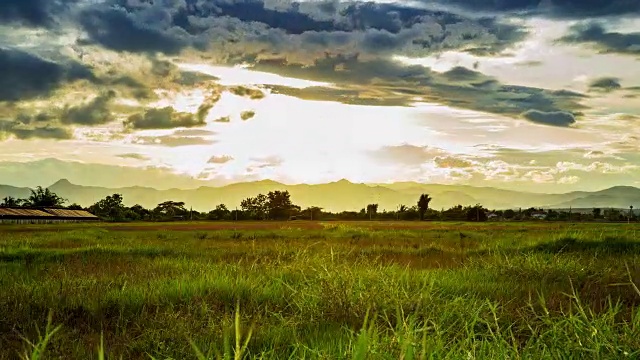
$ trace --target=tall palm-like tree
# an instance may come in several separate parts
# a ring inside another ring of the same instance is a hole
[[[418,203],[417,203],[419,211],[421,221],[424,220],[424,216],[428,209],[429,209],[429,205],[432,199],[428,194],[422,194],[419,199]]]

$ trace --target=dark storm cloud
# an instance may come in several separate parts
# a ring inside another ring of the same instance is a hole
[[[96,80],[89,68],[75,62],[59,63],[47,60],[32,54],[19,50],[0,48],[0,93],[0,101],[14,101],[47,95],[60,86],[67,82],[82,79]]]
[[[47,27],[55,24],[55,17],[68,8],[68,5],[78,2],[75,0],[2,0],[0,7],[0,20],[11,23],[15,22],[30,26],[41,27]]]
[[[171,107],[167,107],[163,108],[157,108],[149,109],[142,113],[135,114],[129,117],[125,123],[129,126],[135,129],[168,129],[180,127],[193,127],[205,125],[204,119],[189,113],[182,113],[177,111]]]
[[[263,52],[278,53],[313,51],[321,52],[334,48],[356,52],[377,54],[394,52],[423,54],[450,49],[457,49],[484,55],[501,52],[525,38],[527,32],[522,28],[501,22],[491,17],[477,19],[442,11],[437,11],[393,4],[381,4],[369,2],[313,2],[301,4],[289,1],[276,2],[259,0],[165,1],[135,1],[113,0],[106,4],[95,5],[84,10],[79,20],[89,36],[90,41],[118,51],[176,53],[190,45],[203,50],[210,43],[221,43],[232,57],[254,56]]]
[[[577,18],[611,16],[626,15],[632,16],[640,13],[640,2],[633,0],[438,0],[436,1],[445,5],[456,6],[466,10],[505,13],[517,13],[558,18]],[[421,0],[425,3],[431,3],[434,1],[428,0]]]
[[[159,7],[149,7],[138,12],[132,13],[121,7],[109,7],[102,5],[97,7],[85,10],[80,17],[80,23],[92,41],[100,44],[107,48],[118,51],[141,52],[161,52],[173,55],[191,44],[189,34],[183,29],[172,24],[172,16],[167,10]]]
[[[438,103],[453,107],[520,118],[521,114],[531,111],[540,112],[526,118],[528,120],[551,125],[569,124],[569,115],[573,121],[583,107],[579,101],[586,96],[570,91],[553,91],[537,88],[502,84],[495,79],[473,70],[457,67],[443,73],[437,73],[419,65],[407,65],[387,60],[360,60],[356,57],[336,56],[317,60],[313,66],[289,63],[285,60],[274,60],[257,63],[256,70],[278,73],[298,78],[328,82],[336,85],[329,88],[318,87],[303,89],[294,89],[286,87],[272,87],[272,91],[301,97],[308,100],[327,100],[351,104],[374,105],[389,105],[410,106],[416,102]],[[563,117],[555,113],[560,113],[568,115]]]
[[[573,26],[569,34],[559,40],[566,43],[587,44],[592,46],[602,53],[614,53],[636,55],[640,55],[640,32],[628,33],[608,32],[602,24],[593,23],[581,24]],[[640,4],[640,0],[636,3]]]
[[[589,87],[590,91],[605,92],[611,92],[622,88],[620,81],[621,80],[617,78],[606,77],[602,78],[596,79],[590,83],[589,82]]]
[[[530,110],[522,114],[524,118],[533,122],[546,125],[560,126],[565,127],[570,125],[576,122],[574,115],[570,113],[558,111],[554,112],[546,112],[535,110]]]

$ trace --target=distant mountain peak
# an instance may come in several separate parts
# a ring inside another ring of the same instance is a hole
[[[343,178],[344,179],[337,180],[339,181],[334,182],[335,184],[348,185],[355,184],[353,183],[352,182],[348,180]]]
[[[75,185],[73,184],[67,179],[61,179],[59,180],[50,186],[51,187],[61,187],[71,186]]]

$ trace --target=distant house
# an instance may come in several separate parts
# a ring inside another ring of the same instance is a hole
[[[535,212],[531,214],[531,218],[538,220],[542,220],[546,219],[547,215],[547,213],[545,212]]]
[[[498,214],[491,212],[492,213],[488,213],[487,216],[488,220],[492,220],[495,221],[500,219],[500,216]]]
[[[34,224],[57,223],[86,222],[97,221],[101,220],[98,217],[84,210],[73,210],[53,208],[6,208],[0,207],[0,223],[21,224]]]

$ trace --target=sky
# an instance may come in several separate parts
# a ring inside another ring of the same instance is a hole
[[[640,2],[633,0],[418,0],[414,1],[254,0],[3,0],[0,9],[0,183],[19,186],[46,186],[63,177],[81,185],[112,186],[194,187],[271,179],[287,184],[332,182],[344,179],[359,183],[414,182],[484,186],[543,192],[596,190],[618,185],[640,186]]]

